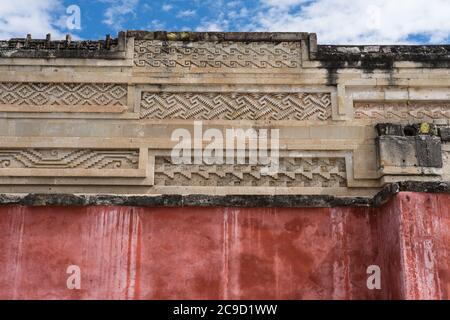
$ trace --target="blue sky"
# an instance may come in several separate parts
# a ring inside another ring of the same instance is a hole
[[[34,0],[0,0],[0,38],[23,37],[30,32],[34,38],[42,38],[47,33],[52,33],[53,38],[62,38],[67,33],[72,33],[76,39],[102,39],[107,33],[116,36],[118,31],[124,30],[213,31],[288,31],[317,32],[320,44],[411,44],[422,43],[427,44],[450,43],[450,0],[444,0],[35,0]],[[80,29],[68,28],[67,20],[74,16],[66,9],[75,4],[80,10]]]
[[[97,1],[87,0],[69,1],[65,0],[65,4],[79,4],[82,14],[82,30],[76,33],[84,38],[97,37],[109,33],[115,33],[119,30],[139,30],[143,29],[150,30],[190,31],[211,30],[223,31],[232,30],[250,31],[248,16],[240,18],[239,15],[258,4],[258,0],[236,1],[183,0],[149,1],[142,0],[138,1],[133,0],[125,1]],[[236,18],[225,21],[225,16],[231,15]],[[99,16],[102,20],[99,25]],[[133,9],[128,12],[128,7]]]

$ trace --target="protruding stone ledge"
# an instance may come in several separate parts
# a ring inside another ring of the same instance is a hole
[[[252,42],[284,42],[286,41],[291,42],[307,40],[310,34],[301,32],[284,32],[280,33],[262,32],[178,32],[156,31],[147,31],[131,30],[127,32],[127,37],[132,37],[136,40],[149,40],[172,41],[184,41],[189,42],[204,41],[208,42],[209,41],[213,42],[217,41]]]
[[[436,125],[426,123],[404,126],[399,124],[385,123],[376,124],[376,130],[378,134],[376,142],[379,170],[382,175],[441,175],[443,166],[442,146],[441,137],[439,137],[439,131]]]
[[[444,193],[446,194],[450,193],[450,182],[429,182],[409,181],[405,181],[388,185],[373,198],[371,202],[371,206],[378,207],[384,204],[394,197],[397,194],[401,192],[431,193],[440,194]]]
[[[158,195],[154,196],[104,195],[50,194],[0,194],[0,205],[48,206],[125,206],[148,207],[306,207],[339,207],[344,206],[367,207],[371,205],[371,198],[341,198],[330,196],[305,196],[279,195],[275,196],[259,195],[234,195],[220,196],[198,195]]]
[[[338,69],[341,68],[359,68],[371,71],[377,69],[392,69],[396,61],[405,61],[422,63],[424,66],[432,68],[448,68],[450,65],[450,45],[435,45],[413,46],[404,45],[392,46],[378,46],[374,45],[368,46],[351,46],[329,45],[318,45],[318,51],[314,57],[321,62],[325,67]]]
[[[45,206],[124,206],[147,207],[255,207],[282,208],[320,208],[343,207],[377,207],[385,203],[400,192],[437,193],[450,193],[450,182],[418,182],[411,181],[392,184],[387,186],[373,198],[365,197],[338,197],[323,195],[276,195],[272,196],[262,195],[235,195],[219,196],[197,195],[158,195],[154,196],[114,195],[61,194],[0,194],[0,205]]]

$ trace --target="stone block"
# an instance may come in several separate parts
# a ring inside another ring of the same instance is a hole
[[[445,142],[450,142],[450,127],[443,127],[439,129],[439,133],[442,141]]]
[[[433,168],[442,168],[443,164],[442,159],[442,151],[441,142],[438,137],[423,135],[417,136],[407,136],[403,137],[399,136],[382,136],[377,139],[377,147],[379,159],[379,164],[381,168],[388,167],[396,167],[403,168],[410,167]]]
[[[404,134],[402,125],[398,124],[388,123],[381,123],[376,125],[376,129],[378,134],[378,136],[403,136]]]
[[[385,135],[377,138],[377,146],[378,150],[379,162],[380,167],[415,167],[419,165],[416,156],[416,147],[415,138],[413,137],[390,136]]]
[[[442,157],[442,151],[441,142],[440,138],[432,136],[427,136],[421,135],[416,137],[416,155],[418,163],[420,167],[435,168],[442,168],[443,164]]]

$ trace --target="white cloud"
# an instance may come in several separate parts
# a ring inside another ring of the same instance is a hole
[[[248,2],[239,0],[193,0],[185,10],[179,11],[176,16],[185,21],[195,21],[186,19],[199,17],[199,23],[190,28],[200,31],[288,31],[317,32],[319,43],[342,44],[397,44],[414,42],[413,35],[420,35],[422,42],[441,43],[450,41],[450,0],[261,0],[251,7]],[[0,38],[22,37],[31,32],[34,38],[44,38],[46,33],[51,33],[53,38],[63,38],[65,33],[71,32],[66,27],[66,9],[63,0],[0,0]],[[97,0],[109,5],[104,14],[104,23],[115,30],[127,28],[127,21],[136,17],[139,0]],[[171,27],[172,21],[152,20],[150,25],[154,28]],[[164,12],[174,11],[176,7],[166,0],[160,2],[159,6]],[[212,14],[203,17],[199,8],[207,6]],[[142,10],[150,8],[151,2],[143,1]],[[83,10],[81,14],[83,27]]]
[[[243,7],[236,11],[228,11],[227,14],[228,18],[232,19],[247,18],[250,12],[249,11],[247,8]]]
[[[196,11],[194,10],[185,10],[178,12],[177,17],[180,18],[192,17],[196,15]]]
[[[46,33],[51,33],[53,39],[62,39],[64,35],[58,22],[65,13],[65,9],[60,0],[13,0],[3,1],[0,1],[0,39],[8,39],[14,37],[19,37],[24,38],[28,33],[32,34],[33,38],[45,38]]]
[[[204,32],[208,31],[212,32],[216,31],[219,32],[224,31],[224,27],[216,22],[210,21],[205,21],[207,22],[203,22],[196,30],[198,32]]]
[[[158,19],[153,19],[148,27],[151,30],[164,30],[165,28],[165,24],[159,20]]]
[[[145,11],[152,11],[152,6],[150,4],[146,3],[145,2],[142,6],[142,10]]]
[[[286,7],[293,6],[308,2],[312,2],[309,0],[262,0],[261,2],[264,4],[271,5],[269,6]]]
[[[172,10],[173,8],[174,7],[170,4],[163,4],[162,9],[163,11],[168,12]]]
[[[130,16],[135,16],[135,11],[138,4],[140,0],[100,0],[103,2],[109,3],[110,7],[105,11],[103,23],[109,26],[114,28],[116,30],[123,29],[123,23],[127,21]]]
[[[235,1],[231,1],[227,2],[227,7],[232,8],[237,7],[241,5],[242,5],[241,1],[237,0]]]
[[[229,30],[229,21],[226,17],[226,13],[220,12],[222,13],[218,13],[214,20],[208,19],[202,19],[201,23],[200,24],[196,29],[197,32],[217,31],[219,32]]]
[[[300,0],[261,0],[261,5],[257,10],[253,22],[260,31],[290,31],[317,32],[319,43],[366,44],[406,43],[411,41],[410,37],[419,34],[429,38],[430,42],[437,43],[447,41],[450,34],[450,0],[318,0],[314,1]],[[292,6],[301,4],[301,9],[292,10]]]

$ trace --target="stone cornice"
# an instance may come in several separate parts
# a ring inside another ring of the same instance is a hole
[[[350,46],[328,45],[319,45],[315,59],[322,62],[324,67],[333,68],[359,68],[372,70],[379,69],[389,69],[393,68],[395,62],[406,61],[421,63],[426,67],[433,68],[448,68],[450,61],[450,45],[432,45],[410,46],[406,45],[380,46],[366,45],[368,46]]]
[[[435,193],[450,193],[450,182],[429,182],[407,181],[388,185],[374,197],[338,197],[323,195],[230,195],[222,196],[200,195],[148,195],[144,196],[130,195],[110,195],[64,194],[0,194],[0,205],[47,206],[126,206],[149,207],[256,207],[283,208],[316,208],[339,207],[379,207],[387,202],[400,192]]]
[[[214,42],[219,41],[246,42],[282,42],[286,41],[293,42],[305,40],[309,38],[310,34],[301,32],[177,32],[155,31],[145,31],[133,30],[131,31],[127,31],[127,37],[132,37],[136,40],[149,40],[172,41],[184,41],[188,42],[205,41],[210,41]]]

